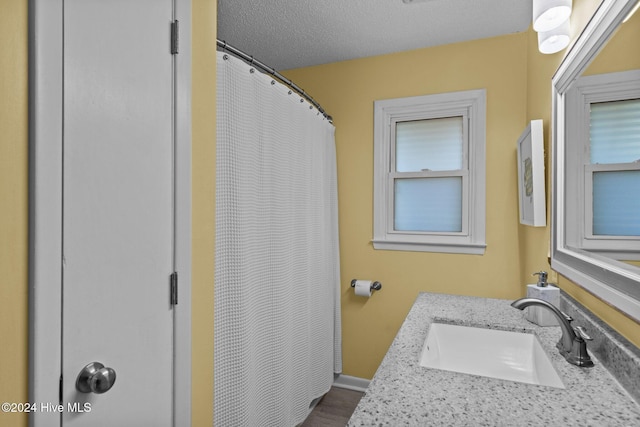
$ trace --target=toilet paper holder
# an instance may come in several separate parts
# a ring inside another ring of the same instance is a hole
[[[373,291],[377,291],[381,290],[382,286],[381,282],[375,281],[371,283],[370,290]],[[350,285],[353,289],[355,287],[357,279],[353,279],[350,283]]]

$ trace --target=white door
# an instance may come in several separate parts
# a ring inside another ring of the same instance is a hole
[[[63,234],[62,384],[63,426],[168,426],[172,424],[173,360],[173,316],[169,287],[173,264],[174,213],[173,178],[173,72],[170,38],[173,0],[64,0],[63,75]],[[112,388],[102,394],[79,391],[76,383],[79,372],[90,362],[99,362],[114,370],[116,380]]]

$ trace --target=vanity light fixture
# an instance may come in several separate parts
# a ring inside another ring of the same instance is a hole
[[[537,32],[546,32],[558,27],[568,19],[572,11],[572,0],[533,0],[533,29]]]
[[[556,53],[566,48],[570,42],[570,29],[569,20],[572,10],[572,0],[533,0],[533,28],[538,34],[538,43],[539,51],[544,54],[549,54]]]
[[[538,43],[539,51],[544,54],[551,54],[556,53],[566,48],[570,42],[570,20],[568,19],[559,26],[551,30],[538,33]]]

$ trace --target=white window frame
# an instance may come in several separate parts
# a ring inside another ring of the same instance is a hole
[[[566,240],[569,245],[604,256],[619,260],[640,260],[640,236],[611,236],[593,235],[592,186],[592,176],[594,172],[607,171],[640,170],[640,163],[608,164],[590,164],[590,105],[594,103],[640,99],[640,70],[634,70],[580,77],[567,93],[567,126],[565,171],[566,175],[566,194],[582,195],[579,197],[567,198],[566,202],[567,216],[576,220],[567,221],[566,230]]]
[[[473,254],[484,254],[486,246],[485,239],[485,214],[486,108],[486,91],[482,89],[466,91],[374,101],[374,236],[372,241],[374,249]],[[423,232],[394,230],[394,184],[396,179],[408,178],[435,177],[461,176],[463,180],[462,203],[462,232]],[[463,164],[468,169],[459,171],[443,171],[395,172],[395,123],[404,121],[456,117],[462,115],[465,140]]]

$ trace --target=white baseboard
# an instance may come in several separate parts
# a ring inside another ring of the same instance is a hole
[[[333,386],[340,388],[352,390],[361,392],[365,392],[368,386],[369,386],[370,380],[362,378],[339,374],[334,380]]]

